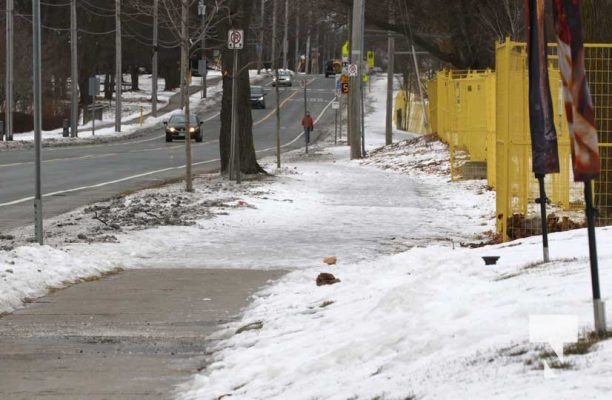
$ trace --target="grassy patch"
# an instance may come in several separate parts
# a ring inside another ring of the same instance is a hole
[[[540,267],[544,266],[553,262],[557,263],[558,262],[573,262],[577,261],[577,258],[563,258],[559,259],[555,259],[548,262],[541,261],[530,263],[523,267],[524,270],[534,269]]]
[[[605,340],[612,338],[612,333],[608,332],[604,334],[599,334],[595,332],[586,332],[581,335],[576,343],[571,343],[564,346],[564,355],[582,355],[588,353],[593,346],[598,343]]]
[[[602,341],[612,338],[612,333],[600,334],[591,331],[581,333],[577,341],[578,342],[565,344],[563,352],[564,356],[575,355],[583,355],[589,353],[594,345]],[[537,360],[545,360],[551,369],[571,369],[575,364],[568,360],[562,361],[559,359],[554,351],[546,349],[538,352],[535,359],[529,359],[525,361],[525,365],[537,365],[539,369],[543,369],[543,363],[536,363]]]

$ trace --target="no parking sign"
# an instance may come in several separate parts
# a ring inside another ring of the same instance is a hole
[[[228,31],[228,48],[231,49],[242,49],[243,47],[244,35],[244,31],[242,30],[233,29]]]

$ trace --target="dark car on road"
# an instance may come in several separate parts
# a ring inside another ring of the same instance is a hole
[[[186,132],[185,115],[183,114],[175,114],[170,117],[168,121],[164,121],[166,138],[166,142],[172,142],[173,139],[178,138],[187,138]],[[202,126],[203,122],[195,115],[190,115],[189,124],[189,135],[190,139],[195,139],[196,142],[202,142],[203,138]]]
[[[266,108],[265,99],[265,94],[263,86],[259,86],[253,85],[250,87],[251,93],[250,97],[251,107],[254,108],[259,108],[264,109]]]

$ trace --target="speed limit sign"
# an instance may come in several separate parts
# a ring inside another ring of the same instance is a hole
[[[242,49],[243,47],[244,35],[244,30],[239,30],[233,29],[228,31],[228,48],[231,49]]]

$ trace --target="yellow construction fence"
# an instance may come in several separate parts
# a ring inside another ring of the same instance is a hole
[[[421,99],[416,94],[412,93],[408,97],[403,89],[398,91],[395,99],[394,106],[393,120],[397,129],[423,134],[427,133],[427,127],[425,111],[427,106],[425,104],[425,110]]]
[[[449,145],[451,153],[451,171],[454,179],[458,177],[466,177],[465,173],[460,172],[476,162],[482,162],[486,171],[486,176],[490,186],[494,186],[495,176],[493,167],[487,169],[487,165],[495,165],[495,73],[490,70],[478,71],[472,70],[466,71],[444,70],[438,72],[435,78],[428,82],[428,92],[430,107],[429,112],[431,116],[431,130],[439,136],[441,140]],[[463,156],[466,151],[467,157]]]
[[[428,86],[430,124],[434,132],[453,149],[465,149],[471,161],[486,161],[488,184],[496,190],[497,230],[506,240],[540,233],[539,206],[535,201],[539,196],[538,183],[531,170],[531,150],[528,105],[528,80],[525,44],[508,40],[496,44],[496,71],[440,71]],[[552,231],[580,226],[584,218],[583,184],[573,182],[568,129],[563,107],[562,86],[557,65],[556,45],[549,45],[549,78],[559,145],[560,173],[547,175],[545,181],[546,193],[550,201],[548,227]],[[612,224],[612,45],[585,44],[587,77],[592,92],[602,160],[602,176],[595,183],[595,198],[599,213],[598,225]]]

